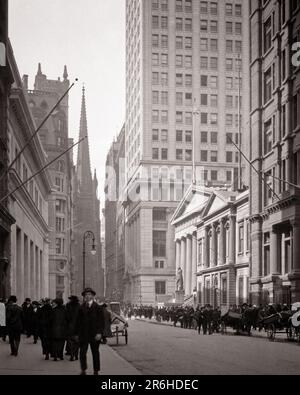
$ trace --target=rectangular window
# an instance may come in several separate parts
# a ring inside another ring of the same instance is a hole
[[[164,160],[168,160],[168,149],[163,148],[161,151],[161,159]]]
[[[176,160],[178,160],[182,161],[183,159],[183,150],[181,149],[176,149]]]
[[[216,39],[211,39],[210,41],[210,45],[211,51],[217,52],[218,50],[218,40]]]
[[[159,92],[157,91],[152,91],[152,104],[159,104]]]
[[[153,129],[152,132],[152,141],[155,142],[159,141],[159,130],[157,129]]]
[[[186,150],[185,155],[185,160],[188,161],[192,161],[192,150]]]
[[[164,66],[168,66],[168,55],[166,54],[162,54],[161,57],[161,64],[164,68]]]
[[[176,133],[176,142],[182,142],[183,140],[183,132],[181,130],[177,130]]]
[[[163,29],[167,29],[168,27],[168,17],[161,17],[161,28]]]
[[[176,105],[181,105],[179,106],[183,105],[183,93],[181,92],[176,92]]]
[[[166,282],[164,281],[155,281],[155,294],[158,295],[166,295]]]
[[[158,160],[159,158],[159,149],[157,148],[153,148],[152,151],[152,159],[154,160]]]
[[[167,143],[168,141],[168,130],[164,129],[161,131],[161,142],[163,143]]]
[[[168,92],[164,91],[162,92],[161,93],[161,104],[164,105],[168,105]]]
[[[200,60],[200,68],[203,69],[207,69],[208,67],[208,57],[201,57]]]
[[[153,231],[153,256],[156,257],[165,258],[166,256],[166,231]]]
[[[238,250],[240,254],[244,253],[244,224],[242,223],[243,224],[239,224],[239,239]]]
[[[213,70],[217,70],[218,68],[218,58],[216,57],[211,57],[210,62],[210,68]]]
[[[205,150],[201,150],[201,161],[203,162],[207,162],[208,160],[208,152]]]
[[[267,103],[272,97],[272,78],[271,67],[265,72],[264,77],[264,102]]]
[[[226,3],[225,8],[225,12],[226,16],[232,16],[233,14],[233,5],[229,3]]]
[[[264,52],[266,52],[271,48],[272,44],[272,28],[271,15],[266,22],[264,24]]]
[[[157,53],[153,53],[152,56],[152,66],[158,66],[159,64],[159,55]]]
[[[272,133],[273,135],[272,128],[272,121],[271,119],[264,123],[264,153],[265,155],[271,151],[272,149],[272,144],[273,138]]]
[[[218,144],[218,133],[216,132],[211,132],[211,144]]]
[[[208,133],[203,131],[201,133],[201,143],[205,143],[204,144],[208,143]]]
[[[232,34],[233,32],[233,23],[231,22],[226,22],[226,33],[228,34]]]
[[[181,36],[177,36],[176,39],[176,49],[182,49],[183,47],[183,37]]]
[[[210,11],[211,15],[217,15],[218,13],[218,3],[214,2],[211,2],[210,5]]]
[[[266,276],[270,274],[270,233],[268,232],[264,234],[264,265],[263,276]]]
[[[218,152],[216,151],[211,151],[211,162],[215,163],[218,162]]]
[[[228,53],[232,53],[233,51],[233,41],[231,40],[226,40],[226,52]]]
[[[204,38],[201,38],[200,43],[200,50],[203,51],[208,51],[208,39]]]
[[[210,26],[211,33],[217,33],[218,31],[218,22],[216,21],[211,21]]]

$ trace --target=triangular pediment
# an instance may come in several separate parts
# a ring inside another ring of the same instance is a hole
[[[204,210],[210,197],[212,192],[204,188],[193,186],[191,186],[187,191],[185,195],[179,204],[174,214],[171,222],[174,224],[188,217],[193,214],[198,215]]]
[[[230,200],[235,197],[236,193],[229,191],[217,191],[219,192],[214,191],[211,196],[203,212],[203,217],[205,217],[211,215],[215,213],[224,207],[227,206]]]

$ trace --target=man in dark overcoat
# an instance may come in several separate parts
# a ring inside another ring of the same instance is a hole
[[[21,335],[23,328],[23,311],[21,307],[17,305],[17,298],[13,294],[8,300],[6,308],[6,322],[9,339],[11,350],[11,355],[16,356],[18,355],[19,346],[20,342]]]
[[[103,334],[104,326],[104,319],[103,310],[94,300],[96,294],[94,290],[90,288],[86,288],[83,292],[84,302],[80,308],[78,315],[75,331],[79,341],[80,349],[80,355],[81,375],[85,375],[87,368],[87,351],[90,344],[93,360],[94,375],[98,375],[100,368],[100,354],[99,350],[101,338]]]
[[[64,346],[67,334],[67,320],[66,311],[65,307],[61,298],[57,298],[52,301],[52,305],[53,309],[52,311],[51,328],[52,352],[52,356],[54,359],[56,362],[58,359],[63,360],[63,354]]]
[[[51,333],[52,331],[52,313],[53,313],[49,298],[45,298],[43,301],[43,305],[42,306],[38,311],[38,320],[39,332],[39,336],[41,340],[42,348],[43,355],[45,355],[45,360],[49,360],[49,357],[52,351]]]

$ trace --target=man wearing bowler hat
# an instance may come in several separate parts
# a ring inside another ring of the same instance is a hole
[[[103,309],[95,302],[94,298],[96,294],[94,290],[90,288],[86,288],[82,293],[84,301],[79,310],[75,328],[75,334],[78,338],[80,347],[80,355],[81,375],[86,375],[87,365],[87,351],[90,344],[93,360],[94,375],[98,375],[100,368],[100,355],[99,351],[100,341],[103,333],[104,325]]]

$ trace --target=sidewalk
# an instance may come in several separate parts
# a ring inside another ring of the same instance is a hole
[[[45,361],[41,349],[40,341],[34,346],[32,338],[28,339],[22,336],[18,357],[10,356],[10,348],[7,337],[6,343],[0,340],[0,375],[79,375],[80,371],[80,366],[79,361],[70,362],[67,356],[65,360],[54,362],[53,360]],[[100,350],[101,370],[100,375],[140,375],[141,373],[125,360],[121,357],[108,345],[102,345],[101,343]],[[88,353],[88,369],[87,374],[93,374],[92,358],[90,350]]]

